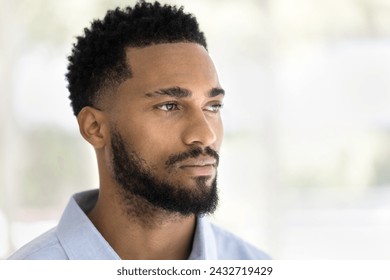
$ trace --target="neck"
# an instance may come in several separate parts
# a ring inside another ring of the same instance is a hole
[[[88,215],[92,222],[111,246],[122,259],[152,259],[156,260],[161,259],[187,259],[191,251],[196,222],[195,215],[183,216],[176,213],[170,213],[164,210],[159,209],[140,197],[135,196],[123,198],[122,194],[107,194],[101,187],[98,200],[94,208]]]

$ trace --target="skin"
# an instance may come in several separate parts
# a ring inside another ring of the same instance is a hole
[[[196,188],[195,180],[196,176],[207,176],[207,186],[216,175],[215,159],[205,156],[180,162],[172,168],[167,169],[165,163],[170,155],[184,152],[195,146],[203,148],[209,147],[219,152],[222,140],[223,128],[219,108],[224,95],[219,89],[210,95],[211,90],[221,88],[213,62],[204,47],[194,43],[172,43],[154,45],[142,48],[130,48],[126,49],[127,57],[133,76],[121,84],[114,94],[110,95],[99,104],[99,110],[91,107],[86,107],[78,114],[78,121],[81,134],[95,149],[99,171],[100,189],[98,201],[88,216],[100,232],[122,259],[186,259],[190,255],[196,220],[194,215],[183,216],[158,209],[144,200],[136,201],[146,207],[145,215],[126,215],[126,210],[136,213],[136,209],[126,209],[119,191],[120,187],[112,175],[111,156],[111,132],[113,127],[120,132],[128,147],[137,152],[159,178],[164,178],[183,187]],[[173,88],[181,87],[192,93],[187,96],[178,96],[161,94],[161,89]],[[145,216],[149,222],[145,224]]]

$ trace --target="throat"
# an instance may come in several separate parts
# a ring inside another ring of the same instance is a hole
[[[188,259],[192,249],[192,245],[196,226],[196,219],[195,215],[190,215],[184,216],[177,213],[171,213],[165,210],[160,209],[152,205],[143,198],[135,196],[131,199],[115,199],[116,203],[111,199],[104,202],[104,199],[99,199],[95,207],[88,215],[90,219],[95,226],[121,259],[130,260],[169,260],[178,259],[176,260]]]

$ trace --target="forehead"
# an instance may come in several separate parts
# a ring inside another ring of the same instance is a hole
[[[205,91],[213,87],[219,87],[218,77],[213,63],[208,53],[204,47],[195,43],[169,43],[165,44],[159,44],[141,48],[129,48],[126,50],[127,58],[127,62],[130,67],[133,76],[126,82],[138,92],[154,90],[165,87],[175,86],[192,87],[204,87]]]

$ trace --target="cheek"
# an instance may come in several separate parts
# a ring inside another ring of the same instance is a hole
[[[166,161],[171,154],[176,152],[171,149],[178,146],[176,142],[178,138],[174,133],[166,133],[170,132],[160,126],[156,126],[145,124],[144,126],[133,129],[130,133],[127,134],[129,140],[130,148],[134,151],[153,169],[159,171],[163,170]]]

